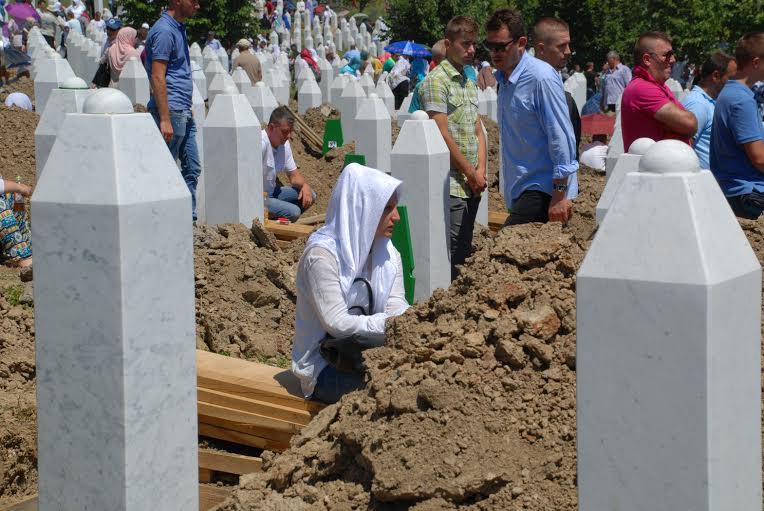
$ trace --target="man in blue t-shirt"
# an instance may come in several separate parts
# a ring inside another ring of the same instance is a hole
[[[712,170],[734,213],[741,218],[757,219],[764,210],[764,127],[759,116],[754,94],[751,88],[756,82],[764,79],[764,32],[755,32],[744,35],[738,42],[735,53],[738,71],[734,78],[729,80],[722,90],[717,100],[712,127],[710,161]]]
[[[703,64],[700,71],[700,81],[681,102],[687,110],[694,114],[697,120],[698,129],[693,138],[693,147],[698,158],[702,169],[710,169],[709,157],[712,125],[716,99],[730,77],[735,75],[737,71],[736,60],[731,56],[719,51],[710,56]]]
[[[196,221],[196,203],[195,192],[201,168],[196,140],[196,125],[192,115],[192,105],[193,83],[191,73],[189,51],[184,20],[193,16],[199,9],[199,0],[169,0],[167,8],[150,30],[146,42],[146,68],[150,78],[152,93],[148,108],[155,119],[173,157],[181,161],[181,173],[192,196],[192,217]]]

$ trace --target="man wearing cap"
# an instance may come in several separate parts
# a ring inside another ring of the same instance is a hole
[[[262,71],[261,64],[257,56],[250,51],[251,43],[246,39],[241,38],[236,44],[236,46],[240,53],[234,61],[231,69],[234,70],[238,67],[244,69],[253,85],[262,80]]]
[[[119,31],[122,27],[122,23],[120,19],[115,17],[111,17],[107,22],[105,22],[107,37],[103,44],[101,59],[105,59],[109,48],[113,45],[116,40],[117,35]]]
[[[220,41],[215,38],[215,31],[209,31],[207,35],[207,39],[205,43],[205,47],[209,47],[216,51],[222,47]]]
[[[158,125],[161,134],[168,145],[174,159],[179,159],[181,164],[181,174],[185,181],[191,194],[192,202],[192,217],[196,221],[196,201],[195,192],[201,169],[196,141],[196,126],[191,112],[193,87],[187,36],[184,20],[193,16],[199,9],[199,0],[168,0],[168,7],[150,30],[146,42],[146,66],[151,85],[151,98],[147,106]]]

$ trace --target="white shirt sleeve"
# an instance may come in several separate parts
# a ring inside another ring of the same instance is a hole
[[[290,142],[288,140],[284,146],[284,170],[288,172],[292,172],[297,169],[296,161],[294,160]]]
[[[389,316],[397,316],[402,314],[408,309],[409,305],[405,297],[405,288],[404,284],[402,263],[399,255],[396,259],[396,273],[395,278],[391,292],[385,305],[385,313]]]
[[[380,337],[384,335],[387,313],[380,313],[369,316],[355,316],[348,313],[348,308],[342,293],[339,278],[339,270],[335,257],[328,251],[321,248],[314,248],[304,255],[306,259],[303,267],[306,273],[307,292],[309,300],[324,330],[333,337],[341,338],[356,334],[368,337]]]

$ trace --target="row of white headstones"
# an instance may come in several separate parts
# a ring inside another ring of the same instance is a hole
[[[40,509],[179,510],[197,509],[193,242],[189,192],[149,113],[133,113],[133,102],[120,91],[56,88],[49,97],[68,96],[73,105],[59,113],[58,127],[33,197],[40,492]],[[615,162],[607,185],[608,207],[577,277],[577,389],[579,509],[586,510],[749,510],[761,508],[760,353],[761,267],[710,172],[700,170],[694,152],[681,142],[640,140]],[[390,172],[404,182],[401,203],[409,208],[419,301],[449,283],[448,241],[448,150],[434,122],[418,111],[406,120],[390,153]],[[217,93],[201,126],[205,183],[202,195],[208,223],[246,222],[263,216],[259,121],[248,95],[233,86]],[[347,137],[358,141],[370,131],[378,144],[390,144],[390,113],[381,98],[366,94],[359,81],[351,80],[342,88],[341,111],[350,98],[361,100]],[[36,60],[37,77],[59,64],[54,57]],[[31,46],[46,44],[33,30]]]

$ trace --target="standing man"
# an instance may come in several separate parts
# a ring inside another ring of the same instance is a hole
[[[572,53],[570,46],[570,31],[567,23],[557,18],[547,17],[538,21],[534,27],[534,41],[535,57],[550,65],[559,72],[565,67]],[[569,116],[573,128],[576,145],[576,158],[578,158],[578,150],[581,140],[581,120],[577,105],[571,93],[565,90],[563,85],[563,92],[568,106]]]
[[[636,139],[646,137],[658,141],[666,139],[678,139],[690,143],[690,138],[697,132],[697,121],[694,115],[686,110],[665,84],[670,75],[675,58],[671,40],[667,35],[659,32],[646,32],[639,37],[634,49],[634,77],[624,91],[621,108],[621,120],[624,149],[629,148]]]
[[[490,53],[495,68],[499,85],[498,104],[503,153],[504,197],[510,215],[506,225],[553,221],[567,222],[572,214],[572,200],[577,194],[577,182],[575,175],[578,169],[575,140],[560,74],[547,63],[530,56],[525,50],[528,41],[521,13],[507,8],[495,11],[486,24],[486,48]]]
[[[472,62],[475,54],[478,26],[473,19],[461,15],[451,19],[445,29],[444,47],[446,58],[423,81],[420,90],[420,105],[436,123],[449,149],[450,155],[449,193],[450,197],[450,252],[452,281],[458,276],[457,265],[462,265],[471,252],[474,224],[482,193],[486,188],[486,141],[479,115],[477,86],[475,82],[468,79],[463,68]]]
[[[251,43],[246,39],[242,38],[235,44],[240,53],[239,54],[234,61],[232,65],[232,70],[234,70],[238,67],[241,67],[247,74],[252,84],[253,85],[263,80],[261,63],[258,57],[250,51]]]
[[[209,47],[215,51],[219,50],[222,46],[219,40],[216,39],[215,35],[216,35],[214,31],[208,31],[207,38],[205,43],[205,47]]]
[[[622,94],[625,88],[632,79],[632,72],[628,67],[621,63],[620,55],[614,51],[610,51],[607,55],[607,67],[605,75],[605,87],[603,93],[603,103],[605,111],[615,112],[618,99]]]
[[[693,147],[699,159],[701,169],[710,169],[710,149],[712,125],[716,99],[729,78],[737,73],[737,66],[733,57],[722,52],[717,52],[704,62],[701,68],[700,81],[682,101],[683,106],[697,118],[698,129],[693,139]]]
[[[267,127],[261,133],[262,151],[263,191],[269,195],[266,201],[266,207],[270,218],[286,218],[293,222],[297,220],[303,212],[311,206],[315,200],[316,196],[295,163],[289,140],[293,129],[294,119],[286,106],[280,106],[272,112]],[[286,172],[290,186],[281,186],[276,184],[276,177],[279,172]]]
[[[196,221],[196,201],[195,192],[201,169],[196,141],[196,126],[191,112],[193,87],[186,31],[183,21],[193,16],[199,9],[199,0],[169,0],[168,7],[150,30],[146,42],[146,65],[150,80],[152,93],[148,108],[158,125],[160,132],[167,144],[174,159],[179,159],[181,163],[181,173],[192,196],[192,218]]]
[[[734,213],[741,218],[757,219],[764,209],[764,128],[751,87],[757,82],[764,80],[764,32],[755,32],[744,35],[738,42],[735,53],[738,68],[736,75],[726,83],[718,97],[715,108],[712,129],[710,159],[711,168]]]

